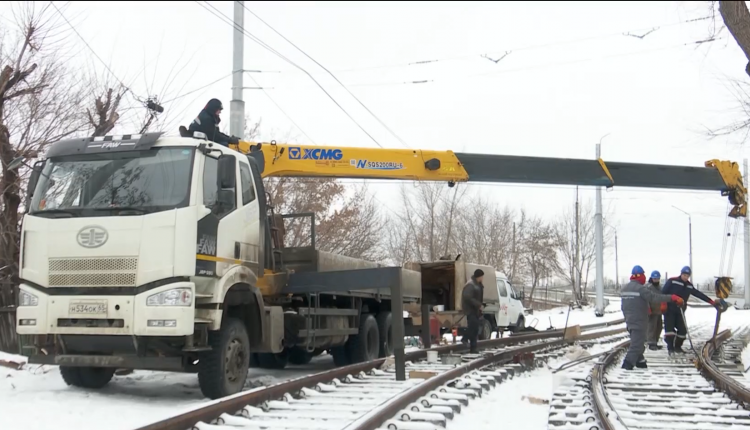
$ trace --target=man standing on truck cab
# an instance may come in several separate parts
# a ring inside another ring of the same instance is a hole
[[[462,309],[467,320],[467,329],[461,341],[465,344],[469,343],[470,349],[470,353],[478,353],[477,346],[480,324],[480,318],[482,318],[483,292],[484,287],[482,283],[484,272],[480,269],[476,269],[470,281],[464,287],[462,293]]]
[[[220,115],[224,107],[219,99],[211,99],[200,112],[190,125],[188,130],[191,134],[196,131],[202,132],[206,135],[208,140],[212,141],[224,146],[231,144],[238,144],[240,140],[236,137],[227,135],[219,131]]]

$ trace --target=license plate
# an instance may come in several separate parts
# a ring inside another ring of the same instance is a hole
[[[74,302],[71,302],[69,306],[69,314],[106,314],[108,309],[106,301],[78,301]]]

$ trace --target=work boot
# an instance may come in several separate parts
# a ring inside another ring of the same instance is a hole
[[[624,360],[622,365],[622,369],[629,370],[633,370],[634,368],[633,364],[632,364],[626,360]]]
[[[683,343],[685,339],[683,338],[679,338],[679,337],[674,340],[674,351],[679,354],[685,354],[685,352],[682,348]]]
[[[644,369],[648,368],[647,363],[646,361],[640,361],[636,363],[635,367],[637,368]]]
[[[659,350],[659,347],[657,345],[653,344],[651,345],[649,345],[649,350],[655,351]]]

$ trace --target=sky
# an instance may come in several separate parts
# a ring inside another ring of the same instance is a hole
[[[742,162],[750,153],[739,136],[709,140],[703,131],[743,119],[731,82],[742,78],[747,60],[726,30],[707,43],[714,27],[708,2],[272,2],[246,2],[245,23],[244,62],[244,86],[265,88],[244,90],[247,116],[262,121],[262,140],[364,147],[404,147],[478,153],[594,159],[596,143],[601,142],[603,160],[696,166],[715,158]],[[103,74],[111,74],[140,96],[157,95],[166,109],[162,123],[188,124],[210,97],[220,98],[225,106],[224,120],[228,123],[231,88],[233,2],[122,2],[55,2],[78,34],[65,40],[77,48],[69,63],[78,67],[95,67]],[[627,275],[634,264],[675,276],[689,261],[688,217],[681,210],[691,214],[694,279],[701,282],[719,274],[728,202],[718,193],[616,188],[603,192],[604,206],[617,230],[620,278]],[[553,220],[575,202],[575,187],[522,185],[469,185],[473,194]],[[387,211],[399,210],[393,183],[370,182],[370,188]],[[739,225],[730,275],[743,284],[743,238]],[[274,29],[332,72],[381,121],[377,120],[327,73],[279,35]],[[615,278],[614,251],[606,252],[605,277]],[[0,3],[0,26],[10,23],[9,2]],[[582,203],[594,205],[594,188],[581,188]],[[352,120],[330,99],[334,98],[356,121]],[[730,236],[726,261],[732,248]]]

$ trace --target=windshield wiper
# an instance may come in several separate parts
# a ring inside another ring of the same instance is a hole
[[[68,215],[68,217],[74,217],[77,215],[76,214],[70,211],[61,209],[48,209],[44,210],[40,210],[29,213],[32,215],[38,216],[53,215]]]
[[[134,215],[142,215],[147,213],[147,210],[138,207],[124,206],[115,206],[111,207],[106,207],[90,208],[91,210],[96,211],[120,211],[119,215],[129,215],[121,212],[135,212]]]

